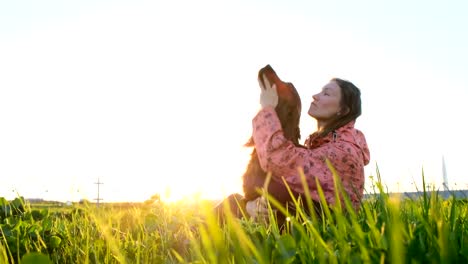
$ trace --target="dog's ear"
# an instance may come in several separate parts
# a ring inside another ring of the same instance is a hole
[[[296,105],[298,113],[301,113],[302,109],[302,105],[300,97],[298,92],[294,85],[291,83],[287,83],[287,84],[289,88],[291,104]]]

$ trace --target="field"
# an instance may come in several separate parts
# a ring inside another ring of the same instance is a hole
[[[175,203],[163,203],[157,195],[140,204],[102,204],[98,209],[95,204],[75,204],[66,208],[31,205],[19,197],[11,201],[0,198],[0,263],[468,263],[468,240],[467,201],[453,198],[443,200],[434,190],[423,190],[423,196],[416,198],[390,197],[377,179],[371,196],[363,202],[358,212],[346,209],[350,206],[346,199],[332,207],[325,207],[321,215],[306,215],[302,209],[291,216],[284,229],[279,229],[273,217],[269,222],[227,218],[225,225],[220,225],[212,212],[213,204],[207,201],[182,201]],[[341,189],[337,181],[336,188]]]

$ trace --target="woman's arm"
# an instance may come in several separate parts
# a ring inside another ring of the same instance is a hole
[[[261,167],[266,171],[271,172],[276,177],[283,177],[288,181],[300,182],[298,175],[298,168],[302,168],[308,179],[311,180],[318,176],[320,182],[330,178],[330,173],[325,163],[325,159],[327,156],[327,150],[324,148],[319,148],[312,150],[296,146],[290,141],[284,137],[280,122],[273,107],[264,107],[256,116],[253,120],[253,137],[255,144]],[[315,180],[309,184],[314,185]]]

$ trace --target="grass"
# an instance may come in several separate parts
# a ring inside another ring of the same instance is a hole
[[[12,201],[0,200],[0,263],[302,263],[468,263],[468,243],[467,202],[456,198],[442,199],[435,190],[426,190],[423,186],[423,195],[418,198],[410,198],[391,196],[385,192],[378,171],[371,197],[363,201],[359,210],[355,212],[346,196],[342,194],[334,206],[325,206],[319,215],[307,215],[303,209],[290,216],[284,228],[278,227],[271,209],[269,222],[258,222],[248,219],[236,219],[228,215],[225,225],[220,225],[212,210],[214,205],[209,202],[190,203],[186,201],[170,204],[165,203],[154,197],[139,205],[123,206],[102,205],[98,208],[91,204],[75,205],[68,210],[53,210],[32,207],[19,198]],[[337,190],[343,190],[336,176],[335,182]],[[281,206],[270,196],[269,201],[272,205]],[[309,206],[310,200],[295,202]],[[283,213],[288,214],[286,208],[280,208]]]

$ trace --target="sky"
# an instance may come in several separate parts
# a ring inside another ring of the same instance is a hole
[[[11,199],[17,196],[64,201],[92,200],[97,198],[98,180],[101,200],[105,202],[143,201],[158,193],[166,200],[201,198],[219,199],[233,192],[241,192],[241,178],[253,149],[242,147],[252,133],[252,119],[260,108],[257,71],[269,63],[281,78],[294,84],[302,98],[301,142],[316,129],[316,122],[306,113],[313,96],[334,76],[350,80],[361,89],[363,114],[357,119],[356,127],[365,133],[371,152],[371,162],[365,169],[367,190],[371,192],[372,180],[379,173],[388,191],[411,191],[422,188],[422,173],[428,183],[442,190],[442,160],[445,160],[449,187],[453,189],[468,188],[464,164],[468,147],[465,119],[468,96],[467,66],[468,52],[466,1],[364,1],[286,1],[244,0],[100,1],[1,1],[0,7],[0,197]]]

